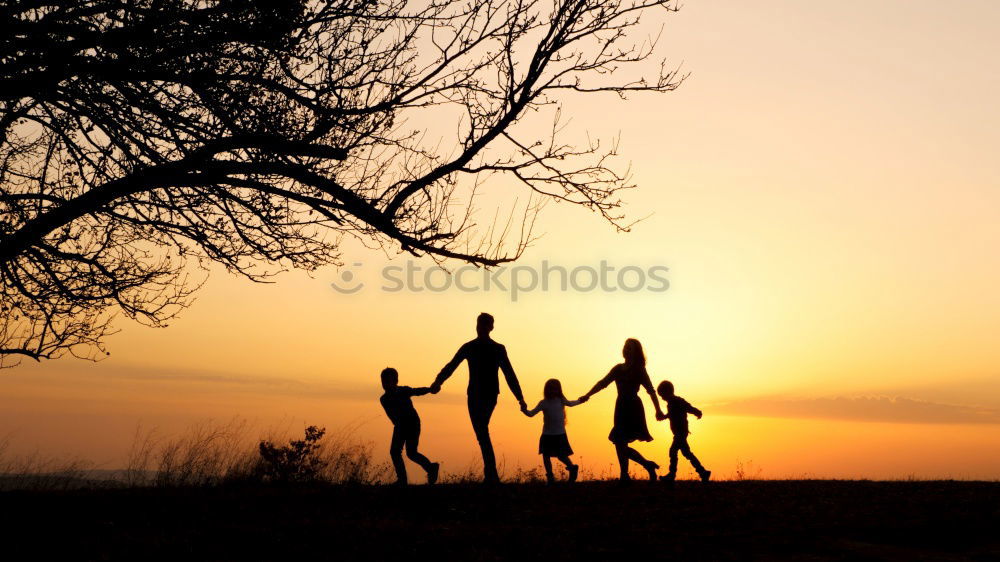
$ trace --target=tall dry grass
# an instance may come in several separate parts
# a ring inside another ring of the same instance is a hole
[[[48,458],[39,454],[16,456],[9,454],[10,437],[0,438],[0,490],[59,490],[92,487],[190,487],[235,484],[248,485],[281,483],[261,453],[261,443],[266,442],[279,449],[303,438],[301,429],[288,428],[260,430],[245,419],[225,421],[208,421],[193,425],[178,434],[167,435],[154,428],[138,427],[126,457],[126,467],[109,478],[110,471],[92,471],[92,464],[81,460]],[[358,428],[355,424],[325,434],[309,447],[309,456],[300,462],[309,462],[309,470],[291,473],[308,474],[307,478],[293,480],[323,485],[374,485],[390,483],[394,480],[394,471],[389,463],[375,461],[375,444],[357,439]],[[516,484],[540,484],[546,481],[540,464],[528,466],[510,465],[501,458],[498,469],[504,482]],[[474,461],[462,468],[441,473],[440,484],[474,484],[482,481],[482,464]],[[750,481],[761,479],[762,471],[753,461],[737,459],[735,472],[723,480]],[[583,468],[579,480],[617,480],[617,467],[611,464],[598,473]],[[567,474],[556,462],[557,479],[563,480]],[[632,476],[644,480],[645,473]]]
[[[10,453],[11,436],[0,437],[0,491],[23,490],[62,490],[93,486],[97,484],[86,477],[91,464],[78,459],[61,459],[42,456],[39,452],[28,455],[14,455]]]
[[[238,419],[225,422],[207,422],[195,425],[180,435],[172,437],[162,436],[155,430],[138,429],[128,455],[122,478],[126,486],[206,486],[228,484],[274,483],[273,471],[264,464],[268,461],[262,456],[260,444],[265,442],[280,448],[303,438],[288,430],[268,430],[262,438],[247,421]],[[374,462],[373,444],[355,438],[357,427],[349,426],[335,432],[323,434],[304,461],[311,464],[309,483],[318,484],[374,484],[384,482],[390,468],[387,464]]]
[[[200,486],[217,484],[246,473],[254,462],[255,450],[250,447],[250,425],[244,420],[235,419],[227,422],[203,422],[189,427],[187,431],[177,436],[162,436],[156,428],[144,430],[140,425],[128,453],[122,481],[128,486]]]

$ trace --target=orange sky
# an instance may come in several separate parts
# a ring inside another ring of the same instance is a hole
[[[328,286],[343,273],[331,267],[312,276],[290,272],[271,285],[254,285],[215,271],[195,304],[167,329],[153,330],[125,323],[109,343],[113,356],[95,365],[69,359],[0,372],[0,435],[10,435],[9,453],[85,457],[105,468],[119,467],[138,424],[173,433],[196,421],[244,416],[263,427],[358,424],[358,438],[376,441],[380,460],[387,460],[389,426],[378,406],[378,371],[387,364],[399,368],[403,384],[428,384],[461,343],[473,337],[474,315],[487,310],[497,317],[496,339],[506,344],[530,402],[538,399],[544,380],[557,376],[571,396],[581,394],[619,360],[623,339],[636,336],[645,346],[654,383],[666,377],[707,415],[692,424],[692,448],[719,476],[733,476],[738,462],[751,462],[767,477],[1000,478],[1000,295],[1000,163],[994,154],[1000,143],[1000,74],[995,73],[1000,7],[985,1],[946,6],[925,1],[815,4],[790,1],[759,3],[693,1],[668,18],[662,53],[692,74],[679,90],[659,97],[568,99],[564,113],[573,118],[567,134],[618,135],[639,188],[627,194],[628,214],[648,218],[624,235],[580,209],[548,204],[537,227],[545,235],[525,253],[522,264],[667,266],[670,289],[663,293],[528,292],[513,302],[505,292],[380,292],[382,266],[405,265],[406,256],[388,255],[345,242],[344,260],[366,287],[355,295],[341,295]],[[440,395],[415,400],[424,421],[423,448],[458,473],[475,459],[476,447],[462,401],[466,376],[463,366]],[[593,472],[608,471],[615,458],[606,437],[611,421],[613,389],[569,413],[569,435],[580,460]],[[535,466],[540,420],[523,418],[505,389],[493,424],[498,452],[510,465]],[[640,448],[664,462],[669,441],[665,424],[655,424],[655,442]]]

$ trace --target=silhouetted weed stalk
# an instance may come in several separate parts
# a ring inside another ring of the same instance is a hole
[[[760,480],[762,475],[762,469],[751,460],[744,461],[737,458],[735,471],[732,480],[737,481],[745,481]]]

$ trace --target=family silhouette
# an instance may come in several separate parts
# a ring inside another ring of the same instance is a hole
[[[440,466],[419,453],[420,419],[412,403],[412,397],[438,392],[464,360],[468,363],[469,376],[467,402],[470,420],[483,457],[484,483],[495,484],[500,482],[489,426],[500,392],[499,375],[501,371],[522,412],[529,417],[543,413],[543,426],[539,447],[548,483],[555,483],[551,460],[553,456],[565,465],[570,483],[577,479],[580,468],[569,459],[573,452],[567,436],[565,409],[585,403],[592,396],[614,383],[617,391],[612,427],[608,438],[614,445],[620,468],[620,481],[630,481],[629,462],[633,461],[647,471],[650,480],[657,480],[658,463],[644,457],[629,444],[635,441],[652,442],[639,390],[643,389],[650,396],[658,421],[669,420],[673,438],[669,453],[669,472],[658,479],[668,482],[675,480],[679,452],[687,458],[705,483],[712,475],[690,450],[687,414],[702,418],[702,412],[674,393],[674,385],[663,380],[655,390],[646,368],[646,359],[640,341],[630,338],[626,340],[622,352],[624,362],[617,364],[585,394],[574,400],[566,399],[559,379],[549,379],[543,387],[543,398],[531,411],[527,408],[520,385],[504,346],[490,338],[495,319],[488,313],[481,313],[476,320],[476,338],[462,345],[451,360],[442,368],[430,386],[415,388],[399,385],[399,375],[394,368],[385,368],[380,375],[384,392],[379,400],[394,427],[390,451],[399,486],[407,484],[407,474],[402,455],[405,448],[406,457],[425,469],[429,485],[437,482]],[[661,408],[658,393],[668,408],[665,414]]]

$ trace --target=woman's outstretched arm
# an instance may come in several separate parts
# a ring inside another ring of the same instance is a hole
[[[614,379],[616,372],[617,366],[612,368],[610,372],[593,386],[594,387],[579,399],[583,400],[589,399],[593,395],[607,387]]]
[[[658,397],[654,389],[650,378],[647,372],[643,369],[642,378],[640,382],[649,394],[655,408],[658,421],[664,415],[661,408]]]

